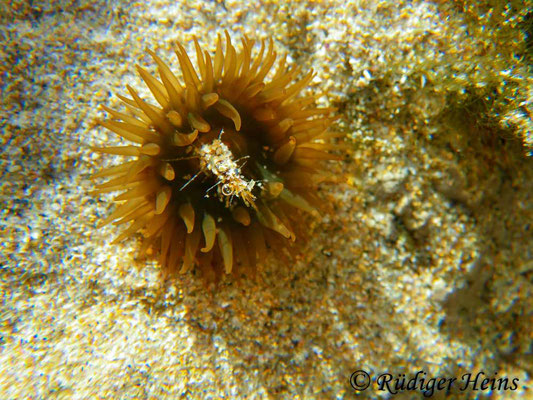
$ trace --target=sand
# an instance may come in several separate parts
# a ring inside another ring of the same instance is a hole
[[[513,58],[512,51],[521,44],[514,14],[503,11],[509,34],[476,25],[484,8],[424,1],[355,1],[263,2],[252,5],[241,0],[192,2],[163,0],[140,2],[11,2],[0,5],[1,164],[0,323],[0,399],[165,398],[327,399],[332,398],[423,398],[421,389],[391,395],[374,381],[367,390],[356,392],[349,383],[353,371],[365,370],[375,379],[381,374],[414,376],[421,369],[430,377],[458,378],[468,373],[519,379],[516,390],[494,390],[491,399],[531,399],[533,302],[532,279],[532,159],[527,157],[531,81],[523,59]],[[151,48],[178,69],[172,47],[177,40],[191,49],[194,35],[213,52],[217,34],[227,29],[237,43],[243,34],[256,38],[273,38],[278,52],[317,74],[311,86],[325,94],[318,102],[340,108],[337,129],[346,133],[349,150],[343,162],[329,165],[334,180],[320,188],[320,194],[335,212],[307,222],[314,232],[299,257],[291,261],[270,257],[254,279],[226,280],[208,288],[193,272],[163,285],[156,262],[137,259],[137,240],[110,245],[119,232],[113,224],[97,230],[98,221],[112,211],[111,195],[89,196],[95,182],[89,177],[103,166],[117,164],[118,158],[92,153],[90,146],[121,142],[111,133],[95,125],[104,114],[98,106],[120,107],[116,93],[125,93],[126,83],[149,95],[134,70],[135,63],[155,71],[144,48]],[[484,87],[492,87],[506,109],[486,107]],[[491,392],[464,390],[456,384],[451,397],[471,398]],[[446,391],[437,389],[432,398],[444,398]]]

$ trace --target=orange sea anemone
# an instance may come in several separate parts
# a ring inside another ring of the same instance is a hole
[[[127,86],[131,98],[119,96],[126,106],[128,114],[103,107],[110,117],[99,124],[136,145],[96,148],[98,152],[130,157],[131,161],[105,169],[93,177],[112,177],[105,183],[98,185],[95,193],[124,190],[115,200],[121,203],[102,223],[132,223],[114,242],[119,241],[140,231],[143,237],[142,250],[158,253],[164,275],[189,271],[196,265],[209,276],[249,269],[253,270],[269,249],[284,250],[294,241],[300,211],[316,214],[321,202],[315,192],[324,160],[339,159],[328,151],[336,146],[327,142],[338,134],[328,132],[334,108],[315,108],[316,95],[297,98],[298,93],[313,79],[313,71],[298,79],[300,67],[288,68],[283,59],[270,79],[266,79],[277,57],[271,39],[267,47],[263,40],[258,54],[252,56],[254,41],[243,37],[241,52],[236,51],[227,32],[225,53],[219,35],[213,59],[194,39],[199,75],[195,70],[183,46],[177,44],[176,53],[181,69],[181,81],[154,52],[148,51],[158,67],[159,80],[137,65],[138,72],[159,104],[152,104],[142,99],[133,88]]]

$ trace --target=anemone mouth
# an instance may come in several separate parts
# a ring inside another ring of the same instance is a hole
[[[103,107],[111,117],[99,124],[137,145],[96,148],[98,152],[127,156],[132,160],[97,173],[94,178],[111,177],[108,182],[98,185],[94,193],[127,190],[114,200],[121,203],[114,212],[102,221],[101,226],[113,221],[117,224],[131,223],[115,242],[139,232],[144,236],[141,252],[151,248],[158,252],[164,274],[189,271],[195,264],[209,276],[255,268],[264,257],[268,248],[281,250],[291,245],[296,236],[299,211],[316,214],[322,205],[316,194],[316,185],[322,174],[323,161],[339,159],[328,151],[336,146],[328,141],[340,135],[328,131],[334,109],[314,107],[317,96],[296,97],[314,76],[312,71],[297,79],[301,69],[297,67],[288,68],[282,58],[271,80],[264,80],[277,59],[272,40],[266,45],[263,40],[257,54],[252,56],[254,42],[246,37],[242,38],[242,50],[237,52],[226,31],[225,52],[219,35],[213,59],[194,38],[199,75],[194,68],[184,48],[178,44],[176,51],[181,70],[180,80],[155,53],[148,51],[158,67],[159,80],[137,65],[138,72],[158,104],[154,104],[141,99],[135,90],[127,86],[131,98],[119,96],[129,111],[125,113]]]

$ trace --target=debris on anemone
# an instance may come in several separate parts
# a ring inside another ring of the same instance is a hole
[[[334,108],[315,108],[316,95],[296,97],[314,77],[312,70],[298,80],[300,67],[287,67],[283,58],[270,80],[266,79],[276,60],[272,39],[266,46],[263,40],[258,54],[252,56],[254,42],[246,37],[242,38],[242,50],[238,53],[226,31],[225,52],[219,35],[213,59],[194,39],[199,75],[194,68],[183,46],[178,43],[176,53],[181,69],[182,81],[175,75],[164,61],[151,51],[147,50],[158,66],[159,80],[138,65],[138,71],[158,104],[153,104],[142,99],[132,87],[127,86],[131,98],[119,96],[130,113],[125,113],[103,107],[110,117],[99,124],[136,145],[95,148],[97,152],[125,156],[132,160],[96,173],[94,178],[111,177],[109,181],[97,186],[96,194],[125,189],[115,200],[121,204],[99,225],[132,223],[114,241],[119,241],[138,232],[143,236],[142,251],[158,253],[164,275],[187,272],[196,265],[210,278],[249,268],[253,271],[269,249],[279,252],[291,246],[296,236],[293,227],[301,223],[301,211],[317,215],[322,201],[316,196],[316,186],[322,175],[323,161],[340,158],[328,152],[336,146],[327,142],[340,135],[328,131]]]

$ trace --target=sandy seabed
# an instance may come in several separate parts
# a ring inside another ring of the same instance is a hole
[[[532,216],[533,167],[520,141],[509,131],[484,122],[467,96],[472,80],[480,87],[491,79],[528,79],[521,61],[507,58],[497,44],[488,45],[467,26],[472,16],[452,2],[406,1],[338,1],[280,2],[204,1],[145,1],[7,2],[0,6],[1,164],[0,323],[0,399],[105,398],[191,398],[302,399],[355,398],[349,379],[356,370],[368,371],[372,379],[369,389],[357,392],[360,398],[423,398],[422,381],[416,381],[416,389],[393,394],[379,388],[377,378],[384,374],[410,379],[423,370],[426,387],[430,378],[458,379],[449,391],[435,389],[432,398],[466,398],[519,399],[532,398],[530,377],[533,370]],[[330,165],[334,181],[321,187],[321,195],[335,211],[312,224],[313,236],[293,262],[267,259],[255,279],[224,279],[217,287],[207,287],[193,272],[163,286],[156,262],[137,260],[135,239],[111,246],[110,241],[119,234],[114,224],[96,229],[99,220],[109,214],[112,195],[89,196],[94,183],[89,176],[117,159],[92,153],[88,147],[120,141],[94,122],[103,116],[100,103],[116,108],[127,83],[147,93],[133,67],[137,63],[155,70],[144,48],[151,48],[178,69],[172,47],[177,40],[191,49],[193,35],[212,52],[217,34],[228,29],[237,44],[244,33],[252,38],[274,38],[275,48],[291,62],[318,73],[311,86],[325,94],[318,102],[339,108],[338,130],[345,132],[350,149],[344,162]],[[478,389],[483,378],[509,380],[509,389],[461,390],[464,374],[479,375]],[[365,383],[362,375],[353,384]]]

